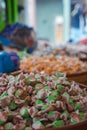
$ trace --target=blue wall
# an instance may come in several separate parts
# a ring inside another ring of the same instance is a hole
[[[37,0],[37,36],[40,38],[46,38],[50,40],[52,42],[54,42],[54,21],[55,17],[59,15],[63,15],[63,11],[62,0]]]

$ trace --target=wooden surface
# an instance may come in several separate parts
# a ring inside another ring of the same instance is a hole
[[[70,81],[71,80],[75,81],[82,84],[87,85],[87,72],[84,72],[82,73],[77,74],[67,75],[67,77]]]

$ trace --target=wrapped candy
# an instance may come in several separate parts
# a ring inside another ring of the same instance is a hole
[[[47,128],[53,128],[60,127],[73,124],[78,123],[87,119],[87,87],[83,88],[77,83],[68,81],[68,80],[65,76],[65,75],[59,72],[59,73],[50,76],[46,74],[46,75],[41,73],[37,74],[31,73],[21,73],[16,76],[3,74],[0,78],[0,129],[5,130],[9,129],[13,129],[28,130],[28,129],[33,130],[37,130]],[[45,81],[44,79],[45,76]]]

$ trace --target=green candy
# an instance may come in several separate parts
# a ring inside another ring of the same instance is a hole
[[[20,92],[18,89],[15,93],[15,97],[19,97],[18,96]]]
[[[32,121],[31,120],[31,119],[32,118],[28,117],[24,119],[28,122]]]
[[[36,100],[36,104],[38,105],[39,104],[43,104],[43,101],[39,100]]]
[[[82,106],[81,103],[77,103],[75,106],[75,110],[77,110],[81,111],[82,110]]]
[[[57,76],[59,77],[63,77],[63,74],[61,72],[57,72]]]
[[[62,117],[64,114],[66,117],[67,118],[71,117],[70,116],[67,110],[66,110],[62,113]]]
[[[53,75],[51,76],[53,79],[57,79],[57,77]]]
[[[43,89],[40,89],[37,93],[36,97],[37,99],[41,99],[43,91]]]
[[[38,91],[37,96],[36,94],[37,99],[40,99],[41,95],[42,89]]]
[[[58,96],[60,94],[55,90],[53,91],[52,92],[52,96]]]
[[[57,86],[58,90],[58,92],[61,92],[63,90],[63,86],[62,85],[58,85],[60,86]]]
[[[83,96],[81,92],[79,95],[81,98]]]
[[[29,117],[29,113],[27,108],[22,108],[20,112],[20,115],[25,118],[28,117]]]
[[[39,125],[37,124],[42,124],[40,120],[38,120],[33,123],[36,124]]]
[[[50,111],[48,114],[49,116],[53,116],[54,115],[54,111]]]
[[[73,119],[71,119],[71,124],[76,124],[77,122],[77,120]]]
[[[48,78],[44,77],[44,81],[47,81],[47,79]]]
[[[68,85],[70,84],[70,83],[67,79],[65,83]]]
[[[41,110],[46,110],[48,107],[48,105],[45,105],[41,107]]]
[[[68,93],[64,93],[63,95],[65,98],[66,96],[68,103],[70,99],[70,95]]]
[[[80,120],[84,120],[84,113],[82,112],[80,112]]]
[[[17,107],[17,106],[14,101],[12,101],[9,106],[11,110],[15,110]]]
[[[74,101],[72,100],[71,100],[68,102],[72,105],[74,105]]]
[[[38,87],[39,83],[38,83],[33,87],[36,89]]]
[[[55,85],[57,86],[58,90],[58,92],[61,92],[63,88],[62,84],[59,82],[58,81]]]
[[[5,126],[6,130],[11,130],[11,126],[10,123],[7,123]]]
[[[18,82],[18,77],[16,75],[15,80],[15,82]]]
[[[27,83],[29,84],[33,81],[32,80],[31,78],[26,78]]]
[[[54,128],[55,127],[59,127],[64,126],[64,124],[63,120],[55,120],[53,123]]]
[[[49,86],[44,86],[44,90],[51,90]]]
[[[38,120],[34,122],[34,124],[43,126],[44,127],[45,127],[40,120]]]
[[[51,102],[55,102],[56,98],[57,97],[51,96],[48,97],[48,102],[51,103]]]
[[[56,82],[55,85],[57,86],[62,85],[60,82]]]
[[[9,95],[5,92],[1,94],[0,98],[7,97]]]
[[[0,120],[0,125],[3,125],[4,123],[4,122],[1,118]]]
[[[25,127],[25,129],[23,130],[29,130],[31,128],[29,127]]]

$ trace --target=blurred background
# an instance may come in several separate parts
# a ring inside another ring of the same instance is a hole
[[[3,49],[7,51],[12,50],[18,50],[22,51],[27,49],[27,53],[32,53],[37,47],[41,51],[49,46],[55,48],[61,46],[65,46],[73,48],[83,48],[87,51],[87,4],[87,0],[0,0],[0,44],[1,50]],[[72,45],[76,45],[79,47],[74,46],[70,46]],[[84,47],[81,46],[83,43]]]
[[[25,57],[26,58],[33,55],[34,56],[46,56],[51,55],[58,56],[62,55],[63,56],[69,56],[73,58],[77,58],[79,59],[87,62],[87,0],[0,0],[0,72],[10,72],[12,71],[19,70],[20,66],[20,60],[24,58]],[[8,61],[9,61],[8,67],[7,65]],[[80,64],[83,65],[83,62]],[[67,61],[67,58],[63,58],[66,59]]]
[[[0,31],[1,31],[8,25],[14,24],[18,22],[19,23],[27,25],[28,27],[32,27],[35,31],[38,39],[49,41],[52,44],[64,43],[70,40],[71,41],[74,43],[78,42],[78,41],[83,39],[86,38],[87,34],[87,0],[8,0],[0,0]]]

